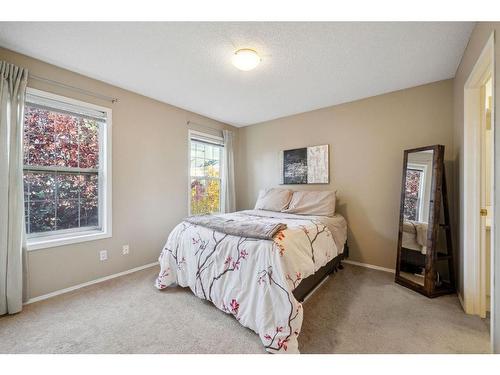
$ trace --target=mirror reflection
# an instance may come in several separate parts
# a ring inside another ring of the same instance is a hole
[[[426,151],[413,152],[408,154],[404,190],[403,224],[402,245],[400,256],[400,276],[424,286],[425,274],[425,263],[427,251],[427,242],[429,226],[429,215],[431,203],[432,175],[434,150],[424,150]]]

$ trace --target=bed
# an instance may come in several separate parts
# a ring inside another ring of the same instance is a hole
[[[420,284],[424,281],[422,276],[425,272],[426,257],[427,251],[427,239],[428,223],[409,220],[404,220],[403,224],[402,241],[400,256],[400,272],[405,273],[405,277],[411,279],[415,282]]]
[[[331,217],[300,215],[262,210],[247,210],[228,214],[210,215],[208,220],[223,223],[216,229],[210,228],[206,216],[201,218],[202,226],[198,221],[188,218],[176,226],[169,236],[159,258],[161,269],[155,285],[160,290],[175,284],[184,287],[189,287],[196,296],[210,301],[219,309],[234,316],[242,325],[255,331],[259,336],[266,351],[273,353],[299,353],[298,342],[303,317],[302,302],[307,293],[338,267],[341,260],[346,254],[347,223],[339,213]],[[227,228],[231,227],[240,229],[253,223],[270,227],[278,226],[279,230],[269,239],[256,238],[235,233]]]
[[[427,252],[427,235],[428,225],[427,223],[407,220],[406,219],[403,223],[402,247],[406,248],[406,249],[418,251],[425,255]]]

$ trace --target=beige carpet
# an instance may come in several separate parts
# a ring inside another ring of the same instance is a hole
[[[0,353],[264,353],[258,335],[239,325],[235,319],[218,310],[209,303],[194,297],[189,290],[176,288],[160,292],[153,285],[158,268],[151,268],[44,301],[28,305],[21,314],[0,317]],[[392,274],[346,265],[345,269],[331,277],[304,305],[305,318],[299,340],[301,353],[484,353],[489,351],[488,326],[479,318],[464,315],[456,296],[446,296],[431,300],[395,284]]]

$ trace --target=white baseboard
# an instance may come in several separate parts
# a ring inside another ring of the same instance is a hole
[[[79,284],[74,286],[59,290],[46,294],[31,298],[26,302],[24,303],[25,305],[40,301],[60,295],[66,293],[85,287],[91,285],[103,282],[111,279],[126,275],[132,273],[155,266],[159,264],[159,262],[155,262],[121,272],[100,278],[87,282]]]
[[[341,262],[345,263],[363,267],[373,269],[391,273],[395,274],[395,270],[393,269],[383,267],[369,264],[365,263],[358,262],[349,260],[344,260]]]

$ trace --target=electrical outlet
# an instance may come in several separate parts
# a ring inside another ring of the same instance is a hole
[[[108,259],[108,255],[107,250],[101,250],[99,253],[100,257],[100,261],[104,261]]]
[[[129,253],[129,245],[127,244],[125,245],[123,245],[122,248],[122,254],[124,255],[128,255]]]

